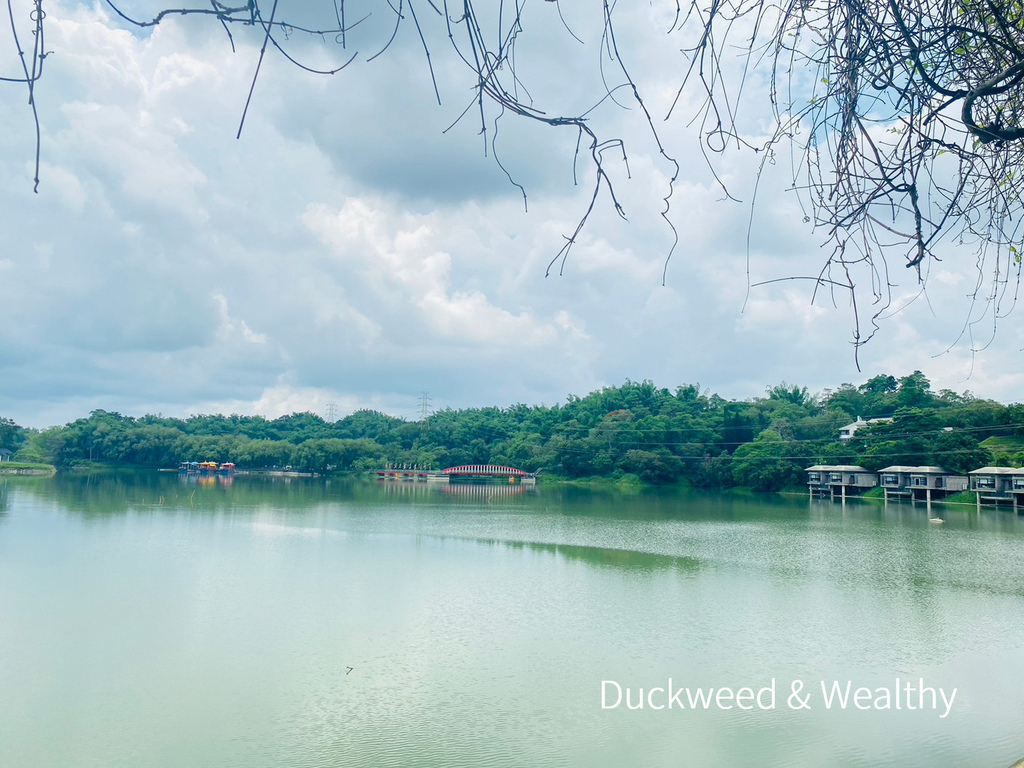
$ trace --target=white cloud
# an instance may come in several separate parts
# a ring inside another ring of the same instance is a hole
[[[324,206],[312,206],[304,217],[305,223],[329,245],[337,259],[350,269],[349,277],[358,281],[362,298],[372,294],[377,303],[389,305],[379,307],[380,315],[391,313],[395,320],[388,329],[392,343],[398,343],[403,335],[412,346],[433,339],[457,345],[480,345],[514,347],[533,346],[551,341],[556,333],[555,325],[534,318],[529,312],[514,313],[493,304],[481,290],[455,288],[452,284],[452,256],[443,250],[437,232],[448,212],[424,216],[410,214],[388,215],[382,201],[370,199],[349,199],[338,211],[330,211]]]
[[[376,397],[365,399],[326,389],[298,386],[282,381],[265,389],[253,400],[241,400],[209,401],[198,406],[196,413],[218,413],[248,415],[260,415],[270,419],[293,413],[306,412],[316,413],[326,418],[331,405],[336,418],[341,418],[360,409],[369,409],[395,413],[397,398]]]
[[[234,318],[229,314],[227,297],[220,293],[215,293],[213,298],[217,304],[220,318],[220,324],[217,331],[219,338],[225,341],[230,341],[239,337],[243,342],[253,344],[266,344],[267,338],[265,334],[254,332],[243,319]]]

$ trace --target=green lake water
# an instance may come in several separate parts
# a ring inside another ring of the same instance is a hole
[[[936,526],[922,506],[671,492],[629,495],[561,488],[443,487],[238,477],[233,482],[189,483],[169,474],[133,474],[0,479],[0,767],[172,768],[370,766],[971,766],[1004,768],[1024,755],[1024,520],[1005,511],[934,507],[947,523]],[[614,681],[633,695],[669,685],[679,688],[775,688],[774,709],[678,708],[602,709],[602,681]],[[909,709],[905,690],[900,709],[873,706],[899,679],[919,705],[918,682],[955,695],[952,705]],[[825,707],[820,682],[870,690],[868,709]],[[788,706],[794,680],[802,682],[809,709]]]

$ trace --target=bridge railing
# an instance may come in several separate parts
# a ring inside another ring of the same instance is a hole
[[[442,474],[451,475],[470,475],[515,476],[525,477],[530,476],[530,473],[520,469],[512,467],[496,465],[461,465],[463,466],[452,467],[442,470]]]

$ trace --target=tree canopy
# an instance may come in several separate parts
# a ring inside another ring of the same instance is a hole
[[[805,388],[783,382],[767,389],[767,397],[731,402],[691,384],[667,390],[647,380],[602,388],[583,397],[569,396],[563,405],[494,407],[439,411],[416,423],[370,411],[358,411],[332,423],[313,413],[292,414],[271,420],[258,416],[195,415],[185,419],[149,415],[138,418],[101,410],[63,426],[40,431],[22,429],[8,419],[0,419],[1,436],[21,460],[85,467],[97,462],[119,466],[172,467],[183,461],[231,461],[248,470],[287,466],[316,471],[367,471],[391,464],[435,469],[468,464],[499,464],[569,478],[636,478],[654,485],[682,482],[701,487],[745,485],[765,492],[803,483],[805,467],[819,463],[862,464],[873,471],[892,464],[944,466],[963,473],[994,461],[1004,465],[1024,463],[1024,407],[975,398],[970,393],[932,392],[927,378],[917,371],[882,387],[889,377],[876,377],[859,386],[844,384],[832,391],[810,396]],[[840,440],[838,431],[858,415],[889,419],[861,427],[851,440]]]
[[[986,0],[789,0],[778,5],[752,0],[689,7],[702,34],[691,49],[693,65],[686,79],[699,80],[707,96],[703,116],[705,133],[724,149],[729,139],[763,152],[770,163],[783,145],[793,147],[794,186],[806,204],[807,218],[822,231],[831,251],[815,280],[816,288],[848,290],[855,306],[854,342],[858,346],[870,338],[892,300],[890,268],[897,266],[896,253],[923,283],[941,240],[973,245],[979,276],[973,295],[993,321],[1013,307],[1021,263],[1021,167],[1024,133],[1024,5]],[[739,129],[734,106],[739,83],[721,75],[724,60],[736,48],[747,49],[750,67],[766,66],[771,76],[770,96],[776,119],[774,134],[759,147]]]

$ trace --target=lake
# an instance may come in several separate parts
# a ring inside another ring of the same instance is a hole
[[[0,767],[503,766],[1007,766],[1024,755],[1024,520],[1004,511],[933,507],[946,524],[930,524],[923,506],[671,491],[628,494],[560,487],[438,486],[239,476],[232,481],[187,482],[172,474],[136,473],[0,479]],[[844,710],[835,693],[850,685]]]

